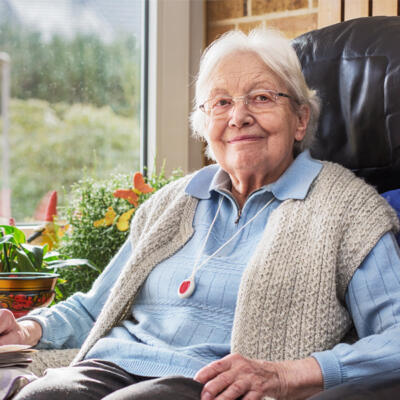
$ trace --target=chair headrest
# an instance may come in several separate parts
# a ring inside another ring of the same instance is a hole
[[[317,158],[337,162],[351,169],[382,192],[400,187],[400,17],[367,17],[351,20],[306,33],[293,40],[293,45],[299,57],[307,83],[311,88],[316,89],[322,101],[321,114],[316,140],[311,151],[312,155]]]

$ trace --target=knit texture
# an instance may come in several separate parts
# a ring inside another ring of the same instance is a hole
[[[304,200],[286,200],[271,214],[262,238],[244,273],[239,290],[232,335],[232,351],[255,359],[278,360],[303,358],[314,352],[331,348],[345,338],[353,325],[344,306],[347,286],[354,272],[382,235],[389,230],[398,231],[398,222],[396,214],[378,193],[351,172],[336,164],[324,162],[324,167]],[[192,224],[198,200],[185,194],[184,188],[192,176],[188,176],[165,187],[150,198],[137,212],[131,226],[131,236],[135,250],[114,287],[96,323],[75,360],[81,360],[96,341],[122,320],[128,316],[139,289],[154,266],[180,249],[193,234]]]
[[[259,245],[243,276],[239,292],[232,341],[232,350],[252,358],[274,360],[301,359],[313,352],[329,349],[345,339],[353,325],[345,306],[345,293],[350,280],[355,271],[383,234],[393,228],[397,229],[398,221],[394,212],[375,190],[349,171],[336,164],[324,163],[324,167],[303,201],[289,200],[281,204],[271,216]]]
[[[42,376],[44,372],[47,368],[56,368],[66,366],[68,366],[76,355],[79,349],[64,349],[60,350],[58,349],[56,350],[41,350],[37,352],[32,354],[32,362],[29,366],[29,371],[38,376]]]

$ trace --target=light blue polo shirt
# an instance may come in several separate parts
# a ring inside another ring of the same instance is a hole
[[[261,237],[271,212],[286,198],[303,199],[322,166],[320,162],[311,159],[307,153],[302,153],[292,164],[279,180],[250,194],[244,205],[239,219],[237,203],[230,193],[230,179],[226,172],[215,165],[203,169],[194,176],[186,187],[186,192],[199,199],[193,223],[194,235],[178,252],[155,267],[147,279],[134,304],[132,312],[137,322],[124,321],[121,327],[114,328],[107,337],[100,339],[88,354],[86,358],[99,358],[114,362],[131,373],[148,376],[182,375],[193,377],[198,370],[210,362],[229,354],[234,313],[241,276]],[[221,200],[222,204],[200,258],[202,262],[220,248],[239,231],[235,237],[203,266],[196,273],[196,290],[189,299],[180,299],[177,294],[178,288],[182,281],[191,275],[195,263],[217,211]],[[245,225],[273,196],[275,200],[250,223]],[[299,180],[299,174],[305,178]]]

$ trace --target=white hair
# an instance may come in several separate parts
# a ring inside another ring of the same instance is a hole
[[[296,112],[300,112],[301,105],[308,105],[310,112],[310,118],[304,139],[300,142],[296,142],[293,150],[296,154],[311,146],[317,127],[320,109],[320,102],[317,93],[309,88],[305,81],[297,55],[290,43],[279,31],[258,28],[251,31],[248,35],[238,30],[229,31],[213,42],[204,52],[201,59],[199,73],[196,81],[195,92],[194,109],[191,115],[191,122],[195,137],[207,140],[205,132],[206,116],[198,107],[208,99],[210,88],[210,82],[212,74],[218,63],[226,56],[239,51],[256,53],[277,78],[285,85],[287,92],[293,99],[292,106]],[[214,158],[208,145],[207,153],[210,157]]]

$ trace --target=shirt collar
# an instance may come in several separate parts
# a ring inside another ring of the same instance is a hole
[[[312,183],[320,173],[323,165],[320,161],[312,158],[308,150],[306,150],[299,154],[286,171],[274,182],[263,187],[263,190],[272,192],[275,197],[281,201],[289,199],[304,199],[308,192]],[[211,196],[211,192],[222,188],[226,189],[230,189],[230,180],[229,175],[216,164],[205,167],[197,172],[188,183],[185,189],[186,193],[194,197],[201,199],[209,199]]]

